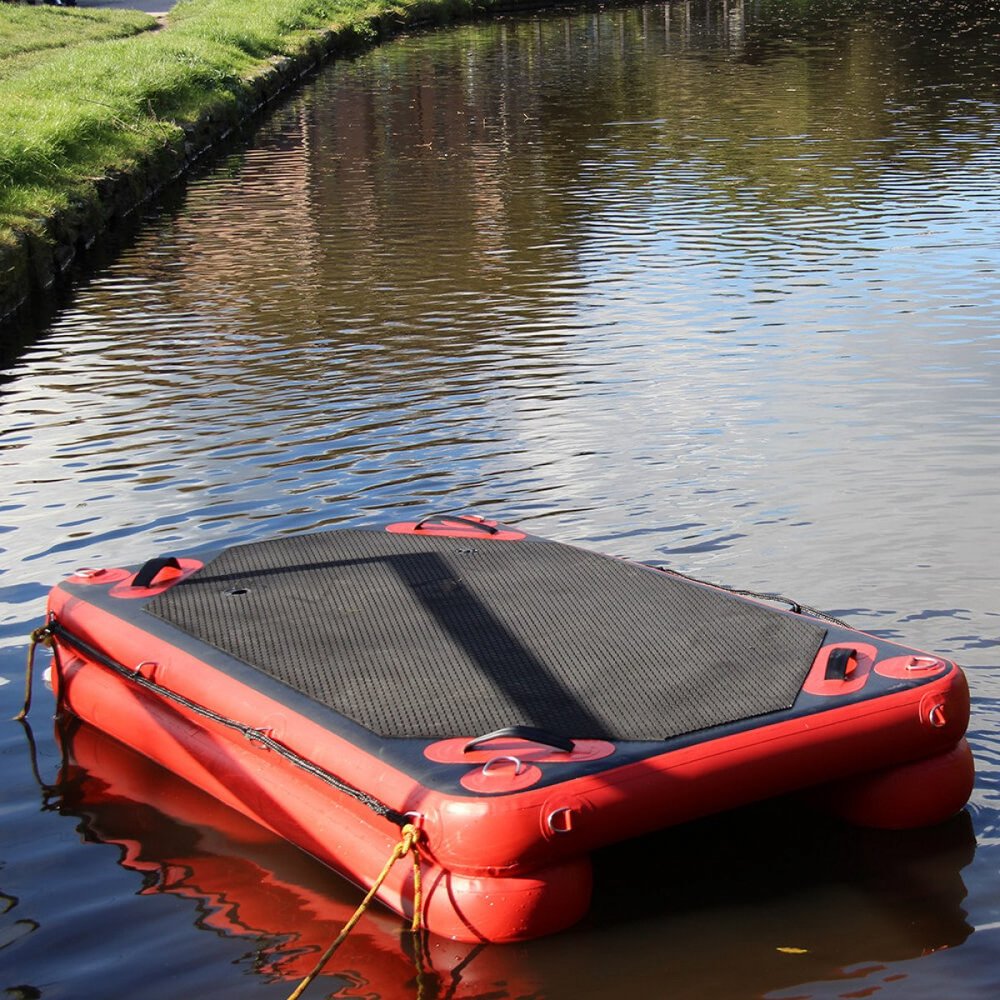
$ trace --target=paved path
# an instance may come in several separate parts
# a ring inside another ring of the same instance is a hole
[[[77,0],[76,7],[81,8],[107,8],[141,10],[150,13],[164,13],[173,7],[177,0]]]

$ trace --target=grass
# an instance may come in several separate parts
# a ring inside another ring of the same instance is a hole
[[[196,121],[206,110],[232,108],[248,80],[277,58],[298,52],[309,36],[326,27],[359,38],[374,37],[374,18],[438,9],[463,7],[467,0],[180,0],[159,31],[155,20],[140,12],[0,5],[0,244],[14,245],[17,232],[37,231],[46,219],[78,202],[103,176],[133,169],[168,145],[183,142],[183,127]]]
[[[0,67],[13,57],[27,53],[78,45],[82,43],[132,35],[158,27],[154,17],[138,11],[40,7],[5,4],[0,9]]]

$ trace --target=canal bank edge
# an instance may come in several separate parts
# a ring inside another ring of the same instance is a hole
[[[290,53],[269,55],[239,81],[230,101],[211,94],[192,121],[178,124],[177,134],[148,151],[127,170],[107,169],[104,175],[71,190],[67,207],[27,225],[0,233],[0,334],[26,309],[69,282],[71,266],[130,218],[136,210],[170,185],[183,177],[195,164],[242,125],[254,120],[274,99],[295,86],[328,59],[370,48],[409,28],[443,24],[456,19],[551,6],[538,0],[418,0],[404,7],[384,8],[305,34]]]

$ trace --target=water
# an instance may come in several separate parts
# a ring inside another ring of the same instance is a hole
[[[196,180],[28,339],[0,383],[3,456],[0,705],[5,719],[19,708],[26,633],[40,620],[48,587],[77,566],[133,564],[149,555],[444,509],[474,509],[550,536],[747,587],[781,591],[871,630],[960,660],[972,683],[977,784],[968,812],[941,828],[897,836],[829,827],[778,803],[610,851],[598,860],[595,909],[581,927],[545,942],[476,949],[433,940],[420,979],[401,923],[382,911],[367,916],[310,996],[984,997],[1000,993],[1000,746],[1000,551],[995,524],[1000,505],[1000,170],[997,92],[1000,15],[990,4],[732,1],[541,13],[401,39],[360,59],[331,66],[262,124],[253,144]],[[11,997],[285,997],[361,895],[310,860],[89,730],[69,735],[70,766],[62,771],[48,694],[40,689],[31,719],[36,752],[18,724],[1,727],[0,983]]]

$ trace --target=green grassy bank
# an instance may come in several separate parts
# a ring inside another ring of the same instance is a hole
[[[370,44],[406,25],[502,6],[492,0],[183,0],[165,18],[157,19],[139,12],[26,6],[0,3],[0,317],[9,317],[18,304],[49,289],[79,251],[193,162],[201,153],[325,56]]]

